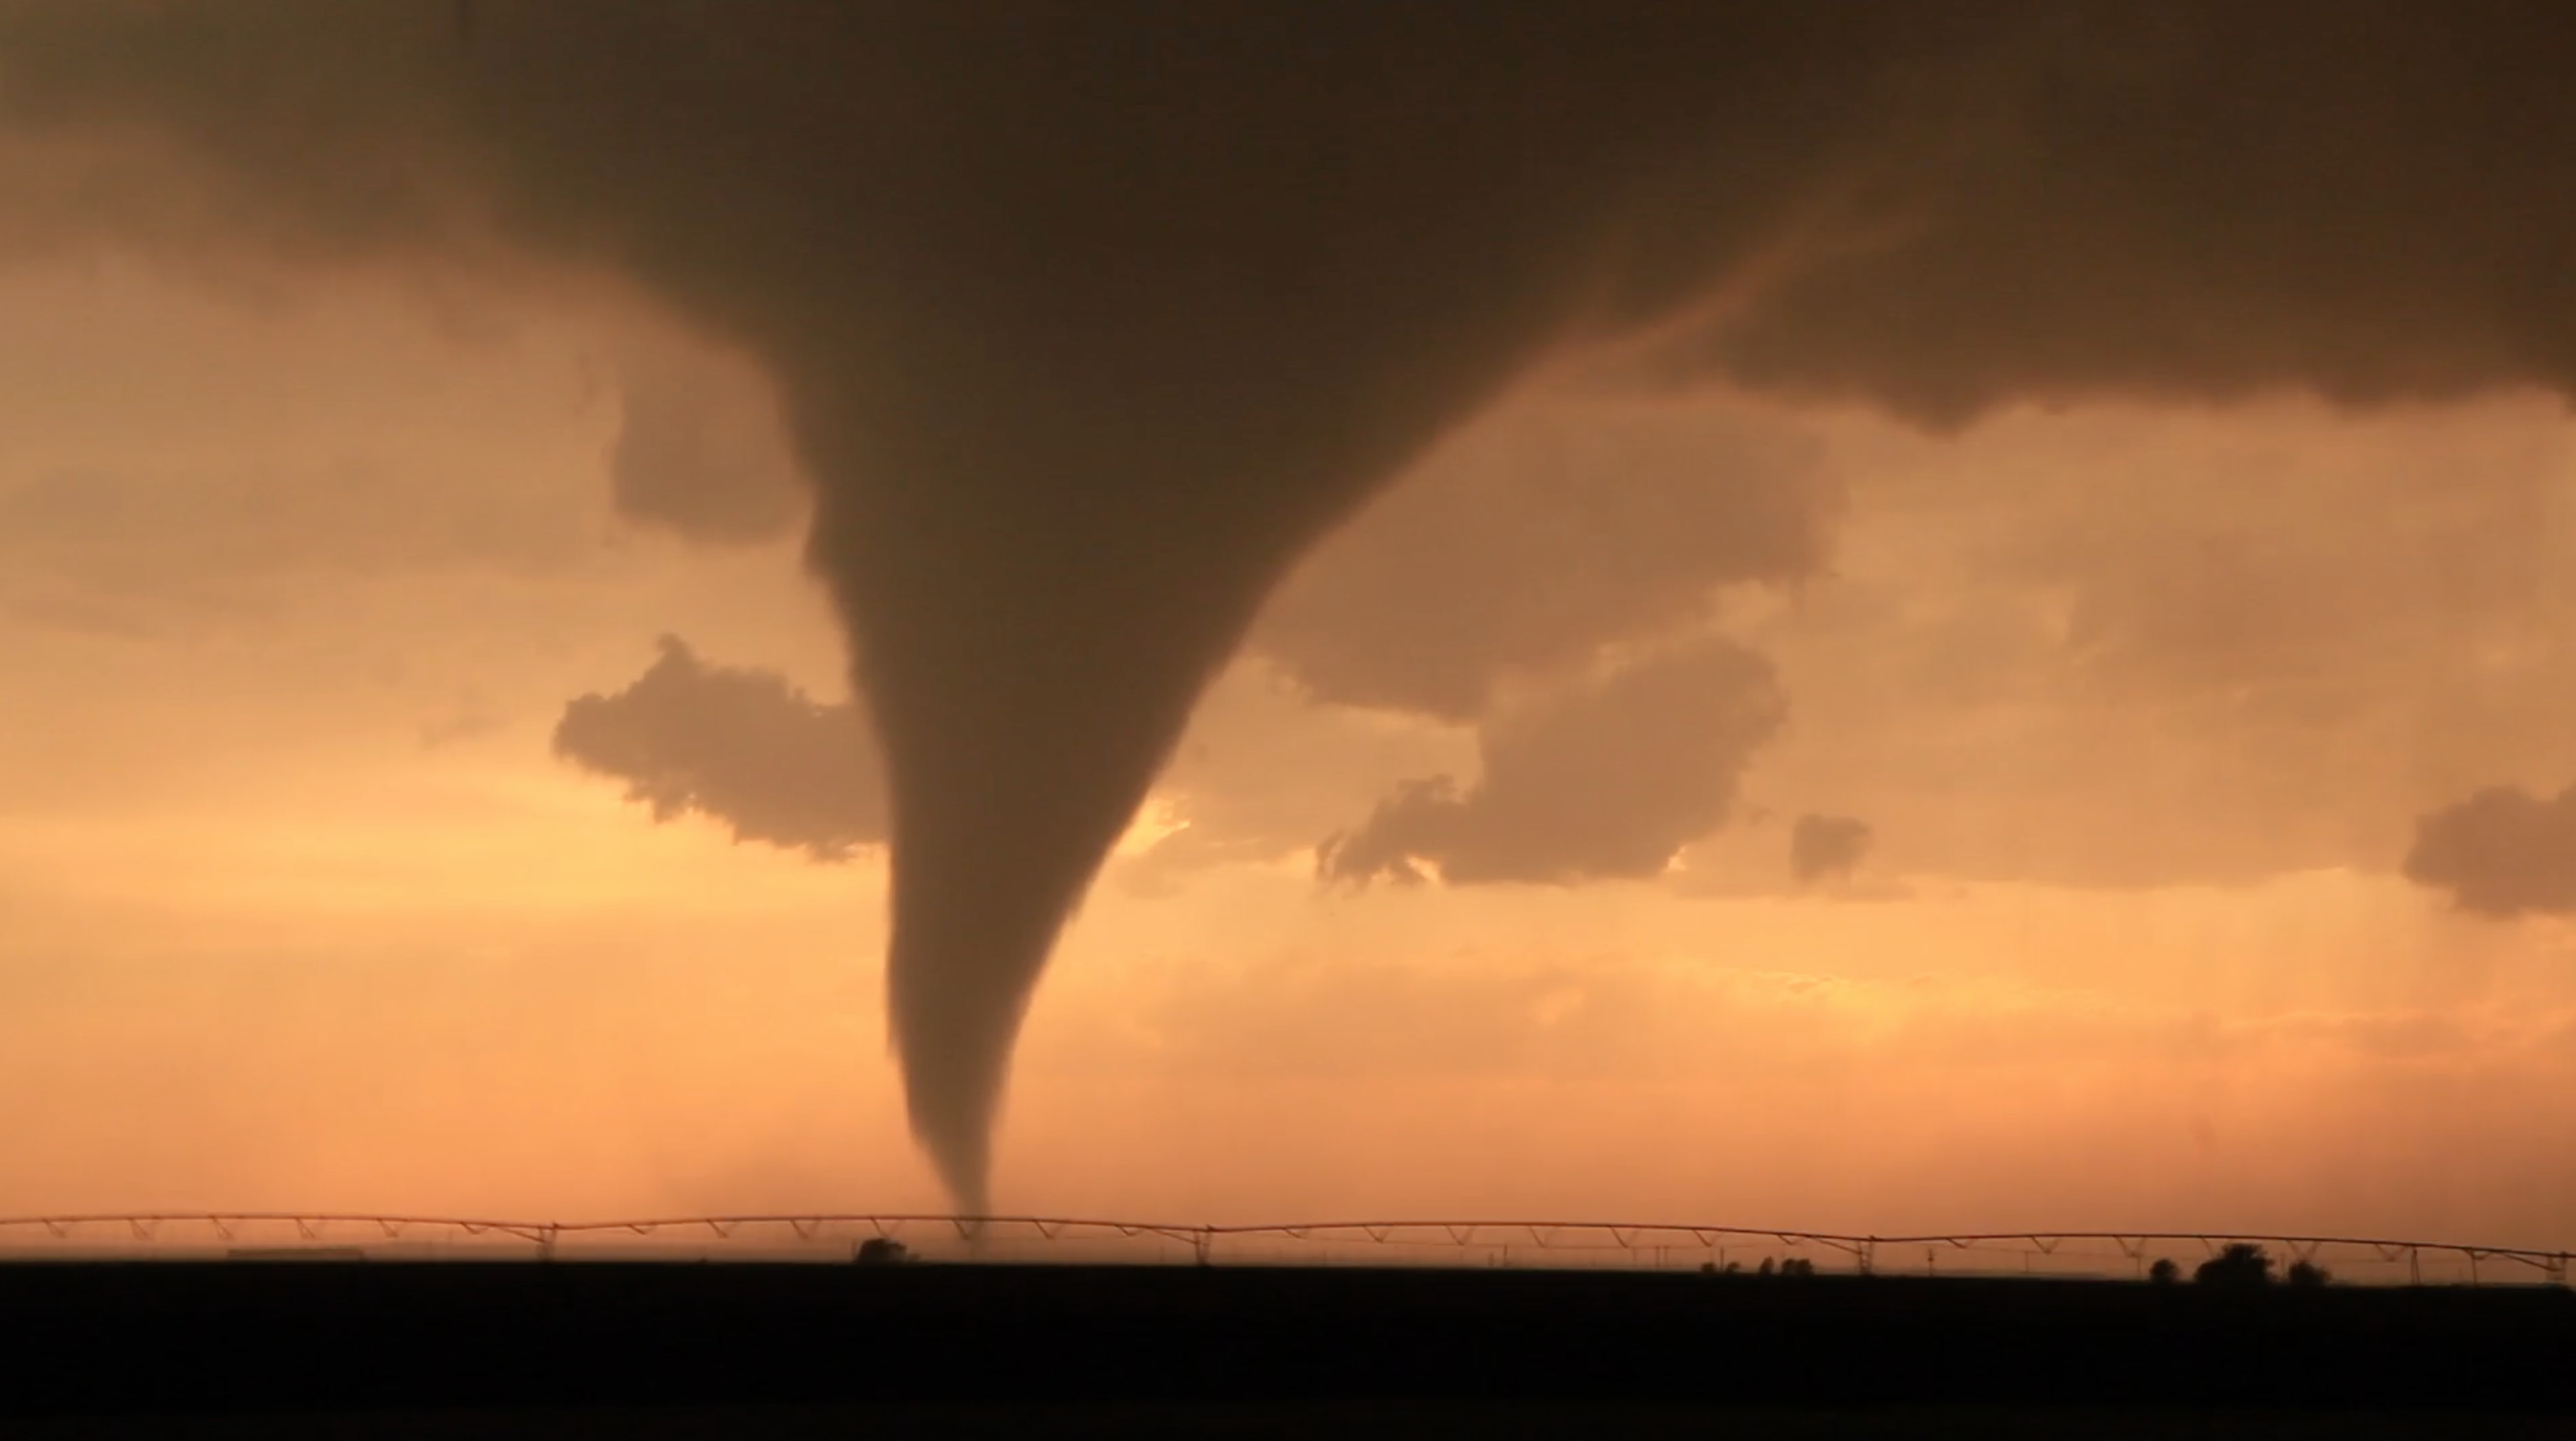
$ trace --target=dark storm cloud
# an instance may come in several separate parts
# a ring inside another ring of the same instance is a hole
[[[1790,867],[1794,880],[1804,886],[1835,876],[1849,876],[1865,855],[1873,838],[1871,828],[1864,822],[1854,818],[1809,813],[1800,816],[1793,825],[1790,840]]]
[[[2448,892],[2460,909],[2491,917],[2510,918],[2529,913],[2576,914],[2576,786],[2545,798],[2516,787],[2490,787],[2421,818],[2404,867],[2406,876],[2420,885]]]
[[[859,848],[883,844],[889,835],[886,799],[875,746],[864,715],[854,705],[817,703],[773,672],[707,665],[677,638],[664,637],[657,663],[629,687],[610,695],[589,694],[569,702],[554,734],[556,754],[587,770],[626,782],[628,800],[648,805],[657,822],[698,814],[724,823],[736,838],[800,850],[821,861],[847,861]]]
[[[1320,875],[1361,885],[1380,875],[1409,884],[1423,879],[1416,862],[1430,862],[1449,885],[1501,882],[1570,883],[1660,876],[1683,846],[1723,824],[1735,799],[1738,777],[1752,752],[1779,729],[1786,711],[1770,667],[1762,658],[1725,640],[1704,640],[1638,661],[1606,678],[1508,710],[1487,721],[1480,738],[1482,773],[1471,787],[1442,776],[1405,783],[1355,831],[1329,840],[1318,854]]]
[[[1718,407],[1546,401],[1509,407],[1458,436],[1312,555],[1266,610],[1249,643],[1318,699],[1471,721],[1486,712],[1500,683],[1582,669],[1609,646],[1704,620],[1721,588],[1735,583],[1793,584],[1819,572],[1841,491],[1821,474],[1822,448],[1796,430]]]
[[[2576,89],[2563,83],[2576,11],[2492,0],[1884,5],[1385,0],[723,4],[590,0],[444,2],[0,0],[0,127],[161,140],[211,164],[224,203],[194,208],[291,257],[457,254],[487,242],[621,274],[773,371],[818,502],[810,554],[841,600],[888,759],[895,863],[889,998],[917,1127],[966,1207],[983,1205],[989,1129],[1024,1006],[1063,919],[1147,790],[1200,690],[1299,553],[1559,341],[1692,313],[1715,321],[1676,362],[1792,391],[1845,394],[1949,419],[1999,398],[2125,388],[2204,398],[2297,384],[2356,399],[2571,379]]]
[[[2295,387],[2356,403],[2450,397],[2527,382],[2563,390],[2576,380],[2576,199],[2564,182],[2576,155],[2576,97],[2563,78],[2576,49],[2576,9],[2516,0],[2233,0],[2206,4],[2058,6],[2052,31],[1997,77],[1993,105],[1968,122],[1910,225],[1884,245],[1795,272],[1707,341],[1701,360],[1754,385],[1877,400],[1932,420],[1959,421],[2000,400],[2124,391],[2203,400]]]

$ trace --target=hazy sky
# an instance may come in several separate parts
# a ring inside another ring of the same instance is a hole
[[[52,33],[67,8],[0,1],[77,112],[205,114],[245,175],[313,189],[266,210],[169,157],[0,145],[0,176],[29,197],[0,240],[0,1095],[0,1211],[277,1209],[552,1214],[943,1209],[887,1049],[888,846],[904,819],[851,665],[911,697],[968,692],[984,656],[1020,656],[983,710],[894,705],[914,796],[968,796],[978,825],[939,838],[944,895],[1027,909],[1017,816],[1051,875],[1056,779],[1110,754],[1087,814],[1125,815],[1115,772],[1153,758],[1154,705],[1185,706],[1200,653],[1230,655],[1061,943],[1021,1034],[995,1161],[1003,1210],[1223,1221],[1510,1213],[1839,1229],[2239,1229],[2569,1245],[2576,1158],[2576,452],[2556,289],[2524,235],[2572,233],[2513,156],[2466,180],[2425,161],[2513,108],[2419,94],[2375,142],[2450,207],[2386,212],[2311,117],[2403,47],[2299,84],[2219,86],[2190,126],[2098,134],[2098,172],[1977,110],[1969,157],[1891,152],[1954,188],[1937,225],[1777,280],[1764,236],[1656,191],[1726,263],[1614,271],[1610,312],[1699,293],[1719,319],[1670,346],[1486,374],[1472,358],[1554,333],[1489,296],[1547,293],[1597,235],[1486,236],[1478,167],[1448,176],[1438,107],[1358,110],[1402,139],[1339,203],[1392,215],[1296,281],[1251,301],[1216,283],[1136,314],[1041,283],[973,203],[888,225],[869,262],[966,310],[868,287],[800,292],[808,214],[729,160],[603,148],[579,99],[495,89],[536,142],[485,177],[532,255],[415,242],[409,191],[370,188],[369,145],[447,159],[426,68],[387,91],[247,45],[293,79],[270,111]],[[2082,85],[2031,103],[2065,130],[2153,101],[2165,52],[2075,48]],[[1126,216],[1035,258],[1155,290],[1197,249]],[[1264,158],[1206,210],[1209,252],[1244,264],[1306,254],[1267,228]],[[1297,462],[1338,487],[1291,514],[1189,489],[1203,463],[1288,495]],[[2237,127],[2284,140],[2209,182],[2234,210],[2171,203]],[[2294,30],[2212,9],[2222,65],[2249,72]],[[750,45],[707,59],[710,114],[768,74]],[[1531,193],[1599,200],[1579,134]],[[1386,395],[1354,400],[1336,326],[1363,326]],[[276,127],[357,93],[381,134]],[[1205,157],[1158,132],[1140,184],[1179,184]],[[1264,338],[1239,370],[1208,371],[1202,331]],[[1405,306],[1453,256],[1476,298]],[[1094,489],[980,476],[1031,456]],[[880,157],[908,196],[956,200],[935,174]],[[1058,601],[1103,623],[1048,651]],[[1058,565],[1051,524],[1107,541]],[[1780,140],[1784,174],[1840,142]],[[1040,322],[1096,322],[1097,357]]]
[[[2483,919],[2400,874],[2418,816],[2495,783],[2551,794],[2575,773],[2561,579],[2573,434],[2554,402],[2514,398],[2345,419],[2311,404],[2011,412],[1949,439],[1706,392],[1644,404],[1539,396],[1469,430],[1308,563],[1206,704],[1155,803],[1083,913],[1034,1013],[1000,1155],[1015,1209],[1236,1218],[1468,1210],[1843,1226],[2215,1226],[2417,1232],[2561,1243],[2576,1068],[2576,946],[2551,918]],[[831,783],[841,741],[865,759],[831,620],[788,539],[693,547],[616,509],[621,440],[686,428],[648,409],[716,386],[625,382],[634,337],[557,315],[466,325],[395,288],[344,283],[284,302],[212,294],[130,262],[48,261],[0,279],[0,410],[18,418],[0,473],[4,965],[0,1209],[298,1206],[555,1213],[935,1206],[938,1193],[902,1132],[878,998],[884,879],[867,776]],[[1375,832],[1411,783],[1447,776],[1457,800],[1414,885],[1318,877],[1319,844]],[[1597,672],[1625,648],[1680,636],[1703,674],[1634,716]],[[1804,815],[1864,822],[1855,860],[1801,885],[1790,837]],[[703,423],[687,454],[752,467],[773,444],[751,403]],[[618,765],[709,800],[665,824],[622,796]],[[555,753],[569,701],[598,695],[592,751]],[[821,862],[796,826],[838,827],[856,854]],[[717,677],[765,671],[726,705]]]

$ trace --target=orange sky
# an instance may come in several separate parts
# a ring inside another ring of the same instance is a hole
[[[2352,418],[2291,398],[2233,411],[2029,410],[1938,440],[1860,414],[1769,410],[1708,394],[1645,403],[1544,395],[1470,433],[1321,555],[1208,703],[1162,804],[1094,893],[1036,1003],[1003,1132],[996,1194],[1006,1210],[1240,1221],[1466,1211],[1856,1229],[2192,1228],[2388,1233],[2563,1247],[2576,1109],[2576,933],[2552,919],[2469,916],[2396,873],[2416,816],[2490,783],[2553,791],[2576,777],[2564,570],[2573,429],[2554,404],[2513,398]],[[733,840],[711,819],[654,820],[548,750],[565,701],[633,681],[661,634],[839,699],[841,644],[788,536],[706,549],[619,516],[608,468],[639,346],[679,366],[711,364],[632,318],[569,310],[467,326],[406,291],[354,282],[292,299],[221,297],[123,263],[51,261],[0,273],[0,664],[0,1205],[0,1211],[299,1208],[563,1214],[938,1207],[940,1194],[905,1138],[878,998],[882,870]],[[1569,885],[1319,886],[1313,847],[1414,776],[1477,774],[1473,723],[1313,700],[1314,685],[1463,635],[1444,615],[1519,625],[1498,585],[1607,617],[1583,646],[1495,634],[1499,703],[1556,693],[1617,647],[1701,632],[1734,637],[1777,665],[1788,719],[1744,761],[1734,805],[1661,879]],[[1597,429],[1635,436],[1638,484],[1685,486],[1760,463],[1817,505],[1827,568],[1801,584],[1731,583],[1712,609],[1626,599],[1620,528],[1596,571],[1513,569],[1562,497],[1495,460]],[[1875,842],[1847,881],[1801,891],[1788,878],[1786,821],[1809,810],[1866,819]],[[1190,865],[1155,865],[1150,842],[1185,817],[1244,846]],[[753,404],[731,404],[708,454],[774,456]]]

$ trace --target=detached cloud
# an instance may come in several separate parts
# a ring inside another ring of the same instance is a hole
[[[1873,837],[1870,826],[1856,818],[1811,814],[1801,815],[1791,829],[1790,864],[1793,877],[1802,886],[1835,876],[1848,877],[1867,852]]]
[[[726,824],[740,838],[805,850],[819,860],[836,861],[885,839],[887,819],[876,738],[860,704],[814,702],[775,670],[710,664],[678,638],[664,637],[658,663],[625,690],[568,702],[556,733],[556,754],[585,770],[627,781],[629,799],[653,805],[657,821],[695,814]],[[1211,867],[1272,864],[1312,848],[1314,837],[1375,797],[1385,777],[1457,763],[1466,744],[1454,729],[1307,703],[1265,663],[1248,660],[1217,681],[1157,791],[1154,815],[1174,828],[1140,850],[1114,858],[1111,869],[1125,892],[1147,898],[1174,894]],[[476,734],[490,716],[471,700],[422,733],[425,746]]]
[[[1730,641],[1711,638],[1644,659],[1599,681],[1505,711],[1484,726],[1480,738],[1484,774],[1469,788],[1444,775],[1404,783],[1356,831],[1329,840],[1319,854],[1319,873],[1361,885],[1380,875],[1408,885],[1424,878],[1416,862],[1430,862],[1449,885],[1501,882],[1571,883],[1657,877],[1686,843],[1717,828],[1728,816],[1746,760],[1782,726],[1787,706],[1768,661]]]
[[[556,754],[586,770],[627,781],[627,799],[649,805],[658,823],[697,813],[727,824],[736,837],[804,851],[819,861],[842,861],[887,839],[887,805],[874,736],[857,705],[817,703],[774,672],[707,666],[678,638],[660,640],[661,658],[643,677],[616,695],[586,695],[568,703],[554,738]]]
[[[1309,560],[1267,609],[1251,644],[1316,699],[1472,721],[1486,713],[1506,680],[1580,673],[1613,644],[1667,634],[1704,619],[1724,586],[1793,584],[1819,574],[1843,496],[1812,436],[1775,420],[1697,398],[1682,403],[1554,399],[1512,406],[1456,437]]]
[[[2503,920],[2530,913],[2576,913],[2576,786],[2544,799],[2518,787],[2490,787],[2421,818],[2403,872],[2417,884],[2447,891],[2460,909]]]

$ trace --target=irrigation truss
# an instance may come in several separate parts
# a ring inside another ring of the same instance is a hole
[[[394,1256],[522,1253],[542,1258],[747,1256],[846,1259],[871,1237],[895,1240],[925,1255],[1004,1260],[1176,1260],[1200,1264],[1440,1264],[1735,1269],[1776,1258],[1801,1257],[1820,1269],[1888,1273],[2144,1274],[2155,1258],[2187,1264],[2235,1244],[2257,1245],[2282,1260],[2332,1265],[2339,1280],[2404,1284],[2523,1282],[2569,1285],[2571,1252],[2378,1238],[2171,1232],[2023,1232],[1869,1235],[1704,1225],[1573,1221],[1420,1220],[1241,1225],[1178,1224],[1059,1217],[922,1214],[752,1214],[576,1221],[331,1213],[164,1213],[0,1216],[0,1257],[353,1254]]]

